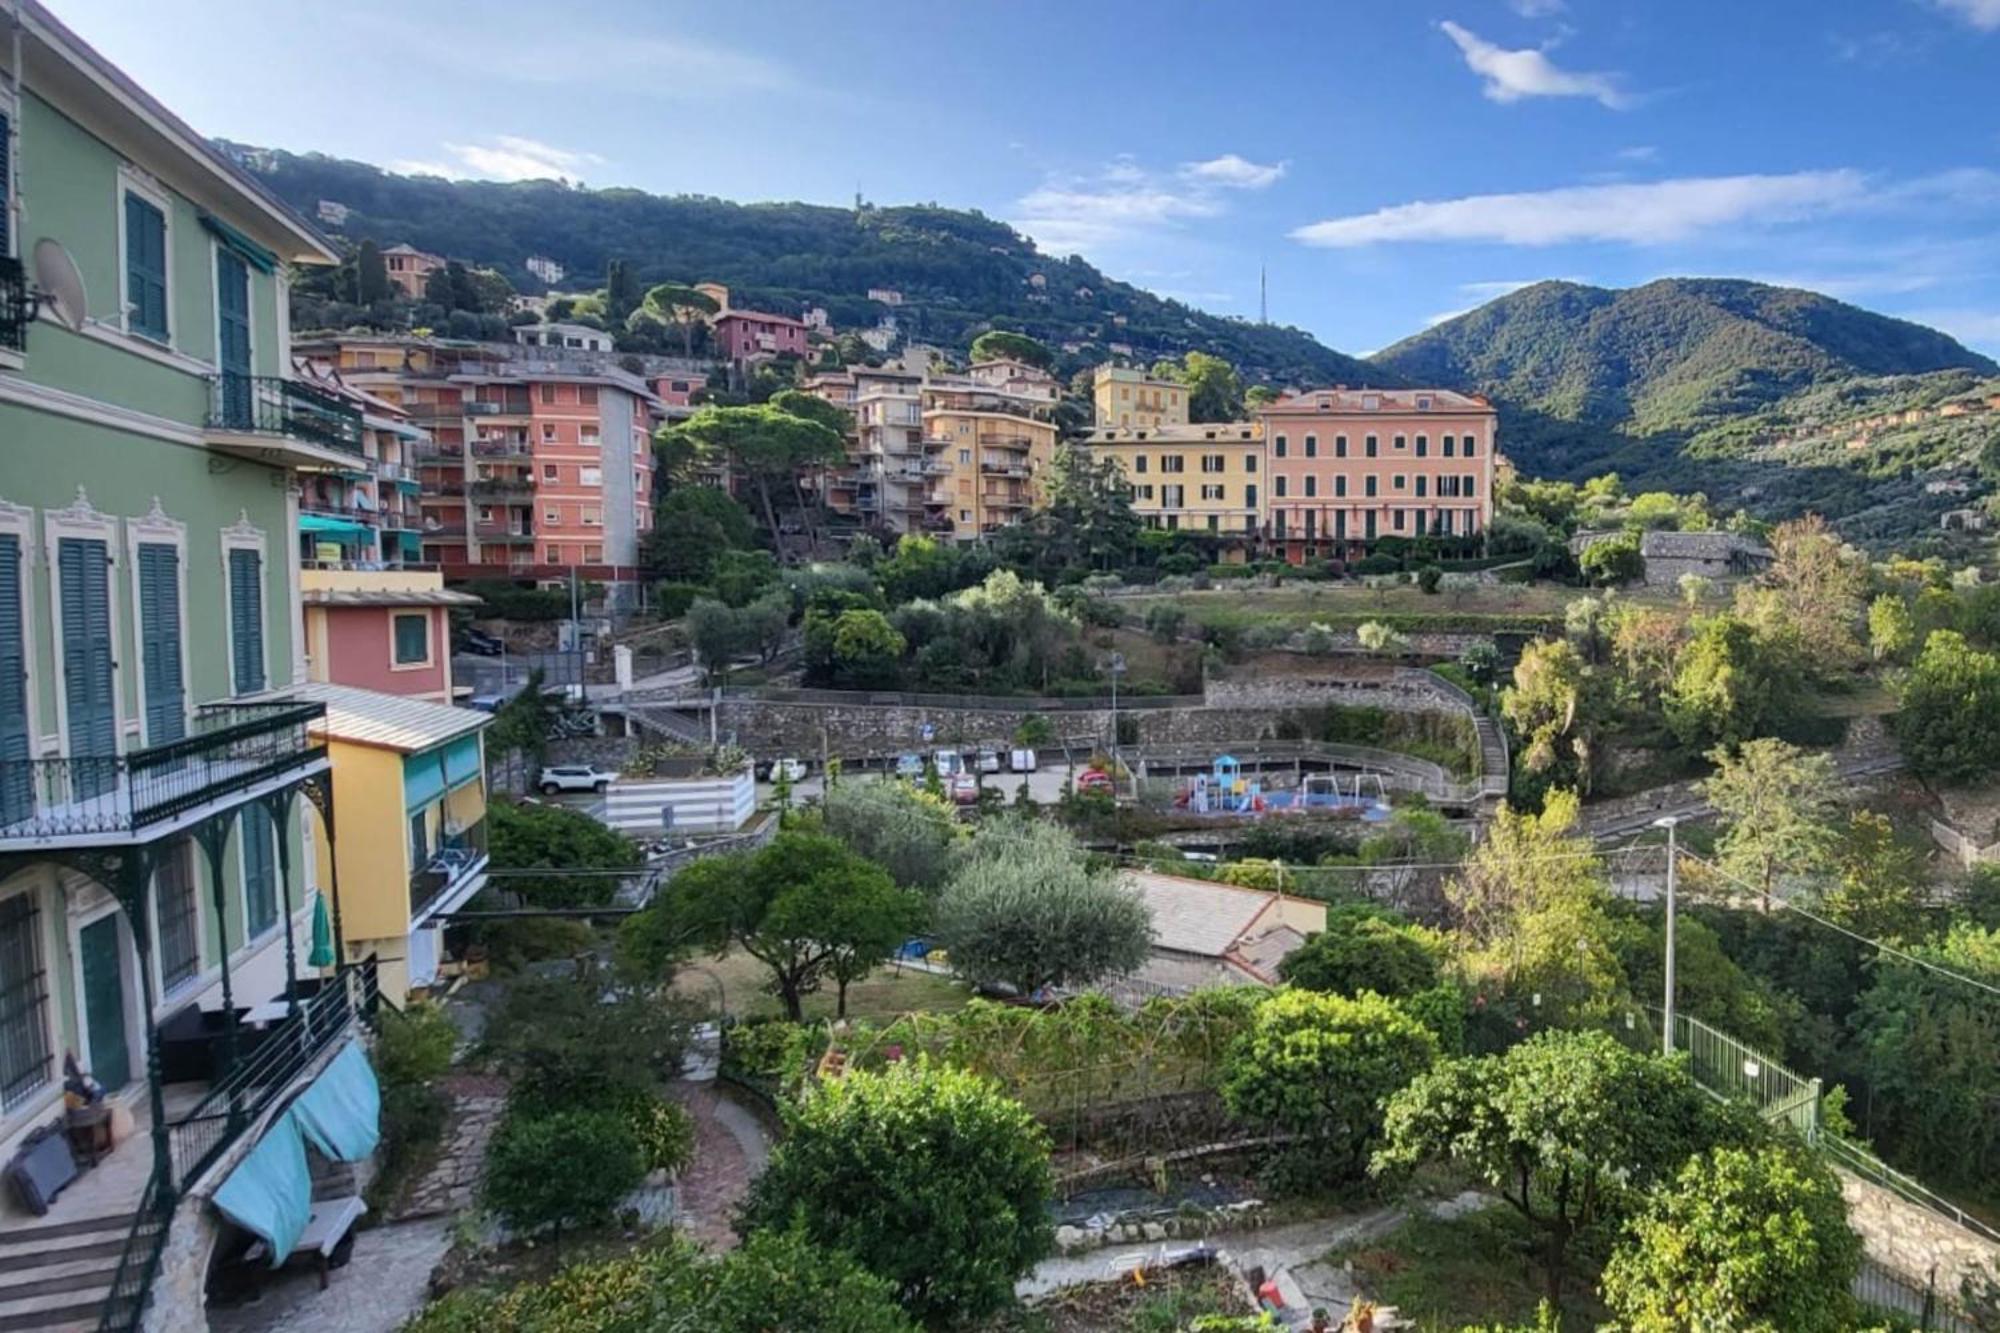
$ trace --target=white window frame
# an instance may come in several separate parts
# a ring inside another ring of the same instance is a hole
[[[148,347],[178,352],[179,322],[175,317],[174,242],[173,202],[171,193],[151,175],[128,163],[121,163],[118,172],[118,191],[116,212],[118,233],[118,281],[119,303],[115,327],[127,338]],[[163,219],[164,286],[167,315],[167,337],[163,342],[135,332],[130,326],[129,271],[125,199],[127,193],[136,194],[159,210]]]
[[[154,994],[157,998],[156,1015],[169,1012],[187,997],[198,994],[220,977],[220,962],[207,959],[207,918],[213,907],[206,879],[209,872],[206,853],[190,835],[175,840],[169,846],[177,846],[185,860],[194,901],[195,970],[169,989],[164,979],[161,922],[158,912],[160,899],[156,884],[150,881],[147,886],[148,909],[154,946],[150,953]],[[219,933],[226,951],[226,926]],[[151,874],[158,876],[160,863],[155,863]]]
[[[431,609],[415,610],[395,610],[390,612],[389,667],[392,672],[407,672],[428,670],[436,667],[436,627]],[[425,657],[419,661],[405,663],[398,660],[396,627],[399,620],[412,617],[420,619],[425,627]]]
[[[38,735],[40,719],[35,627],[38,623],[35,600],[36,572],[41,560],[34,534],[35,510],[31,507],[13,504],[0,497],[0,533],[9,533],[18,537],[20,557],[20,590],[23,631],[24,694],[29,716],[31,753],[54,753],[60,739]],[[49,622],[59,632],[59,620]]]
[[[124,677],[118,661],[123,646],[122,598],[116,595],[121,557],[117,517],[94,510],[83,486],[79,485],[75,501],[64,509],[43,511],[43,562],[47,577],[57,723],[57,741],[52,753],[66,754],[71,751],[67,712],[66,667],[60,645],[63,620],[59,558],[60,540],[66,537],[103,541],[106,551],[110,635],[114,646],[113,687],[115,754],[127,752],[128,727],[136,729],[136,722],[125,715]]]
[[[274,634],[268,604],[268,584],[270,569],[266,534],[249,521],[247,510],[242,510],[237,523],[220,530],[220,548],[226,653],[225,663],[229,678],[229,695],[235,697],[234,661],[232,587],[230,577],[230,555],[233,550],[254,550],[260,558],[258,583],[259,617],[264,657],[264,690],[275,688],[279,682],[271,667],[270,655]]]
[[[546,506],[544,510],[544,526],[556,527],[561,526],[561,508],[556,506]]]
[[[586,486],[602,486],[602,467],[583,466],[579,468],[578,484]]]
[[[580,514],[581,524],[586,527],[592,527],[601,526],[601,511],[586,507],[581,509]]]
[[[179,620],[185,640],[191,628],[188,612],[188,557],[187,526],[164,513],[159,497],[155,496],[148,514],[126,520],[127,583],[132,610],[134,656],[139,664],[136,693],[141,704],[135,722],[141,747],[156,743],[146,731],[145,683],[146,674],[139,548],[143,545],[170,545],[177,549]],[[193,706],[188,653],[182,652],[183,726],[191,723]]]

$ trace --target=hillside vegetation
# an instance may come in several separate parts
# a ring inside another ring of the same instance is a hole
[[[989,326],[1023,331],[1051,345],[1084,344],[1064,364],[1079,366],[1108,359],[1112,343],[1128,344],[1141,362],[1198,349],[1231,360],[1249,380],[1275,383],[1390,382],[1386,372],[1325,347],[1304,331],[1215,316],[1110,278],[1082,259],[1043,256],[1028,238],[984,214],[929,205],[843,208],[792,202],[743,204],[705,196],[662,196],[627,188],[589,189],[552,181],[505,183],[396,175],[359,161],[225,145],[279,197],[311,218],[323,199],[352,210],[337,233],[354,242],[370,236],[385,246],[399,242],[497,269],[524,292],[543,289],[523,267],[529,256],[549,256],[567,268],[566,290],[599,286],[613,258],[632,264],[644,284],[714,280],[731,287],[733,303],[795,315],[822,306],[840,328],[868,327],[891,308],[866,297],[870,288],[892,288],[904,296],[893,312],[909,337],[958,349]]]
[[[1616,470],[1634,487],[1705,491],[1720,509],[1742,505],[1771,518],[1814,510],[1842,519],[1844,530],[1863,540],[1904,538],[1967,498],[1926,496],[1924,485],[1941,473],[1973,480],[1975,496],[1986,488],[1975,466],[1992,429],[1991,415],[1872,421],[1991,393],[1979,385],[2000,367],[1936,330],[1863,310],[1815,293],[1738,280],[1666,279],[1622,291],[1554,281],[1534,284],[1389,347],[1374,362],[1407,379],[1484,391],[1500,405],[1506,452],[1525,473],[1578,479]]]

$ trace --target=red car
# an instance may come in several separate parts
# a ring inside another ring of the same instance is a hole
[[[980,786],[976,778],[970,774],[961,774],[951,780],[949,789],[952,800],[960,806],[969,806],[978,804],[980,794]]]
[[[1114,782],[1110,775],[1102,770],[1093,768],[1079,773],[1075,781],[1076,792],[1093,794],[1100,793],[1108,795],[1114,794]]]

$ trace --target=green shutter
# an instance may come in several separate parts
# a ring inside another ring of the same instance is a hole
[[[275,853],[273,839],[276,825],[264,805],[252,803],[244,808],[239,818],[239,835],[242,839],[246,908],[247,938],[254,939],[275,924],[278,915]]]
[[[249,288],[249,269],[241,258],[228,250],[218,250],[216,257],[219,346],[219,365],[224,375],[247,376],[252,370]]]
[[[261,593],[261,556],[254,550],[236,549],[229,552],[229,588],[234,691],[239,694],[261,691],[266,684]]]
[[[394,620],[395,657],[397,664],[402,665],[425,662],[429,655],[429,612],[421,614],[397,614]]]
[[[125,200],[128,327],[133,331],[163,342],[170,339],[166,296],[167,268],[165,219],[161,210],[136,194],[126,193]]]
[[[58,543],[58,569],[62,598],[62,645],[68,736],[66,758],[70,761],[75,796],[84,797],[98,795],[114,785],[116,738],[112,643],[109,608],[109,559],[105,541],[64,537]]]
[[[148,543],[139,546],[140,622],[147,745],[160,745],[185,736],[185,698],[181,635],[179,548],[170,544]]]
[[[11,217],[11,120],[6,114],[0,114],[0,256],[11,254],[9,242]]]
[[[21,542],[17,534],[0,534],[0,823],[12,823],[26,817],[33,805],[31,732],[25,687],[26,661],[26,625]]]

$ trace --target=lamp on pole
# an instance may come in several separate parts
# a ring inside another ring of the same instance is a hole
[[[1124,655],[1120,652],[1114,652],[1110,655],[1108,666],[1111,682],[1111,753],[1115,762],[1118,758],[1119,750],[1117,697],[1118,681],[1126,667]]]
[[[1653,821],[1655,827],[1664,828],[1667,833],[1666,903],[1664,949],[1663,1053],[1671,1054],[1674,1048],[1674,1031],[1676,984],[1676,957],[1677,825],[1679,821],[1677,816],[1664,816]]]

